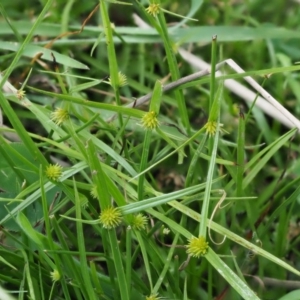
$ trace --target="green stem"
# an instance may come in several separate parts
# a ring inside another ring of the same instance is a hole
[[[145,134],[142,156],[141,161],[139,173],[141,173],[147,168],[149,152],[152,131],[151,130],[147,130]],[[139,177],[138,184],[138,200],[142,200],[144,195],[144,189],[145,173],[144,173]]]
[[[211,67],[210,86],[210,96],[209,107],[209,111],[211,110],[215,95],[215,76],[216,68],[217,44],[217,37],[215,34],[212,38],[211,58]]]
[[[237,151],[237,179],[236,186],[237,184],[236,196],[238,197],[242,197],[243,195],[243,183],[244,163],[244,155],[245,135],[245,123],[244,114],[240,111],[239,120],[238,132]]]

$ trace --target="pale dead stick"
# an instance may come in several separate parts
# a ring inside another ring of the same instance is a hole
[[[173,89],[186,83],[200,78],[209,74],[210,74],[210,68],[207,68],[207,69],[194,73],[185,77],[181,78],[178,80],[170,83],[162,87],[162,89],[163,93]],[[129,108],[136,107],[140,106],[151,99],[153,93],[151,92],[145,95],[126,105],[124,106]],[[114,115],[107,120],[107,122],[111,122],[115,119],[117,115]],[[223,64],[223,62],[220,63],[216,65],[216,69],[220,68]]]
[[[164,86],[162,88],[163,93],[173,89],[180,86],[184,84],[198,79],[202,77],[210,74],[210,67],[208,68],[179,79]],[[134,107],[139,106],[150,100],[152,96],[152,92],[149,93],[126,105],[124,106],[127,107]],[[217,71],[224,63],[225,62],[222,62],[218,64],[216,66]]]
[[[247,76],[243,79],[250,84],[261,96],[258,96],[255,105],[267,114],[277,120],[281,123],[290,128],[296,127],[300,132],[300,121],[293,115],[282,105],[264,89],[250,76]],[[232,79],[226,79],[224,82],[225,87],[246,101],[252,103],[256,97],[256,93],[255,93],[240,83]],[[208,68],[211,66],[199,58],[183,49],[180,49],[179,52],[184,60],[188,62],[198,69]],[[237,65],[232,59],[228,59],[224,61],[231,69],[240,74],[244,73],[244,70]],[[218,71],[216,76],[222,76],[223,74]]]
[[[245,276],[250,277],[256,280],[262,287],[267,286],[272,286],[285,288],[291,290],[300,288],[300,282],[295,280],[282,280],[275,278],[266,277],[260,278],[257,276],[255,276],[247,274],[242,274]]]
[[[251,77],[247,75],[244,79],[259,93],[264,97],[258,96],[255,105],[267,114],[286,126],[290,128],[296,127],[300,130],[300,121],[287,110],[266,91]],[[209,74],[211,69],[210,65],[182,48],[179,48],[178,51],[184,60],[191,64],[194,67],[198,69],[202,69],[202,71],[196,73],[183,78],[168,85],[165,85],[169,88],[166,91],[179,85],[172,86],[173,83],[182,84]],[[224,81],[224,86],[246,101],[252,103],[256,98],[256,94],[252,91],[238,82],[232,79],[228,79]],[[228,59],[221,64],[227,63],[232,69],[238,73],[242,73],[244,72],[232,59]],[[138,15],[134,14],[133,18],[138,27],[143,28],[150,28],[150,26],[141,19]],[[138,99],[134,102],[126,106],[128,107],[134,107],[136,102],[140,105],[150,99],[152,94],[148,94]],[[221,77],[222,73],[218,71],[216,75]],[[216,65],[220,68],[220,64]]]

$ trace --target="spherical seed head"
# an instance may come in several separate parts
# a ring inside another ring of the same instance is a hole
[[[118,80],[117,85],[118,87],[122,87],[126,85],[127,85],[127,79],[126,75],[121,72],[118,72]],[[110,85],[112,86],[111,77],[108,80]]]
[[[193,236],[190,240],[189,238],[189,244],[185,247],[187,247],[187,253],[194,257],[198,257],[203,256],[207,253],[209,248],[208,243],[203,236],[201,236],[197,238]]]
[[[116,227],[121,223],[122,219],[122,215],[118,208],[111,207],[104,209],[101,213],[99,219],[103,227],[107,229],[111,229]]]
[[[47,178],[53,181],[58,181],[60,177],[62,174],[62,167],[58,164],[52,165],[54,164],[50,164],[50,165],[46,167],[45,173]]]
[[[64,122],[69,118],[69,114],[67,110],[62,108],[56,108],[54,112],[52,112],[50,117],[52,121],[58,125],[60,125]]]
[[[205,124],[204,128],[206,129],[206,133],[210,136],[214,136],[216,132],[217,124],[217,122],[213,121],[209,121]]]
[[[206,132],[210,137],[215,135],[217,128],[217,122],[215,121],[209,121],[205,124],[204,128],[206,128]],[[219,123],[219,131],[222,133],[228,133],[222,128],[223,126],[223,124]]]
[[[98,198],[97,186],[95,185],[93,185],[91,190],[90,193],[93,198],[96,199]]]
[[[158,294],[151,294],[151,295],[146,297],[146,300],[158,300],[162,298],[157,296],[159,295]]]
[[[150,129],[151,130],[155,129],[159,126],[159,122],[157,118],[157,114],[153,111],[149,111],[151,112],[145,113],[145,114],[142,118],[141,122],[143,127],[146,129]]]
[[[147,217],[140,213],[139,214],[132,216],[132,219],[130,223],[131,228],[139,231],[144,230],[147,224]]]
[[[58,270],[54,269],[56,270],[53,270],[53,272],[50,272],[50,276],[53,282],[59,281],[61,277],[60,272],[59,274]]]
[[[26,92],[23,90],[18,90],[17,93],[17,97],[20,101],[21,100],[25,97]]]
[[[160,5],[158,4],[152,3],[152,5],[151,3],[147,9],[146,7],[146,12],[154,17],[155,17],[159,14],[160,10]]]
[[[127,85],[127,79],[126,75],[121,72],[119,72],[118,75],[118,83],[119,87],[121,87]]]

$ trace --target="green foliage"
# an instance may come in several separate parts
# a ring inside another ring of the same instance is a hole
[[[266,3],[259,0],[232,3],[228,1],[99,1],[97,8],[89,1],[25,1],[18,6],[7,0],[0,2],[0,61],[1,65],[0,120],[5,126],[0,126],[0,212],[1,236],[0,252],[1,280],[0,295],[6,295],[8,299],[232,299],[299,299],[299,230],[298,225],[300,168],[298,128],[287,128],[271,116],[264,115],[256,104],[245,106],[241,99],[227,91],[226,79],[240,80],[250,75],[294,115],[300,113],[299,65],[291,65],[300,56],[298,47],[300,8],[296,2],[288,5],[282,0]],[[213,72],[186,78],[195,70],[184,59],[180,47],[192,49],[192,53],[211,63]],[[219,62],[231,57],[247,72],[235,74]],[[145,22],[138,27],[132,19],[133,12]],[[213,71],[217,69],[228,73],[220,77]]]

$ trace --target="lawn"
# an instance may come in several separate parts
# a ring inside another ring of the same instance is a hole
[[[138,0],[111,1],[39,0],[15,1],[1,0],[0,5],[0,203],[0,299],[88,299],[155,300],[159,299],[274,300],[300,300],[300,254],[299,250],[300,172],[299,144],[300,116],[300,1],[264,1]]]

